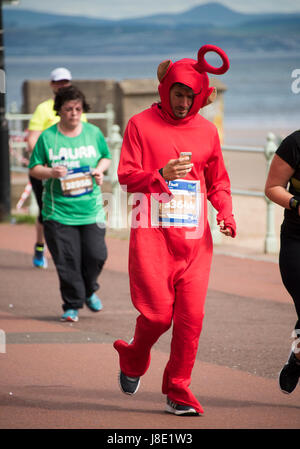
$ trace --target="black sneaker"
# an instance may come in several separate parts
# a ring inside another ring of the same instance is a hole
[[[295,356],[294,352],[291,352],[290,356],[287,362],[282,369],[279,375],[279,385],[282,392],[289,394],[293,392],[297,385],[300,375],[300,360]]]
[[[167,397],[167,401],[165,410],[167,413],[171,413],[176,415],[185,416],[199,416],[199,413],[191,406],[178,404],[172,401]]]
[[[127,376],[121,371],[120,370],[119,377],[119,384],[122,392],[126,394],[131,395],[135,394],[138,390],[140,385],[140,377],[131,377]]]

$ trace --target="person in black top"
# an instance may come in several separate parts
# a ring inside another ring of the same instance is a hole
[[[285,393],[292,393],[296,387],[300,376],[300,208],[300,130],[294,132],[285,138],[280,145],[275,154],[271,164],[265,188],[265,194],[272,201],[278,204],[284,208],[284,219],[281,228],[280,243],[279,266],[283,284],[291,296],[294,302],[297,315],[297,320],[293,334],[295,338],[292,345],[292,349],[287,362],[282,369],[279,376],[279,385],[281,390]]]

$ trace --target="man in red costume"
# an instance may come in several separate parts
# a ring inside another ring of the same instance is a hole
[[[129,253],[129,272],[132,303],[140,313],[137,319],[134,337],[130,343],[120,340],[115,341],[114,346],[119,353],[120,365],[119,381],[122,392],[133,395],[138,389],[141,377],[149,368],[151,348],[161,335],[168,330],[173,322],[173,330],[170,357],[163,375],[162,391],[167,397],[166,411],[178,415],[200,415],[204,410],[189,388],[201,331],[212,256],[212,239],[207,217],[207,198],[218,212],[217,219],[221,232],[232,237],[237,233],[233,216],[229,177],[225,168],[216,127],[197,113],[201,108],[212,102],[216,94],[215,89],[210,87],[207,73],[222,74],[228,70],[229,62],[225,53],[218,47],[207,45],[198,50],[198,60],[183,59],[176,62],[164,61],[158,66],[159,91],[161,102],[130,118],[125,132],[118,171],[119,181],[125,191],[136,193],[136,207],[133,211]],[[218,53],[224,63],[218,68],[212,67],[204,58],[205,54],[212,51]],[[180,153],[191,153],[191,158]]]

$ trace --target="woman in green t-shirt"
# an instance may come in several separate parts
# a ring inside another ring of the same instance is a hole
[[[30,171],[29,175],[45,181],[42,212],[46,242],[58,272],[64,312],[62,316],[62,321],[78,321],[78,310],[86,303],[91,310],[98,311],[102,309],[101,299],[94,293],[99,287],[97,280],[107,257],[107,251],[105,241],[105,215],[102,203],[101,186],[105,172],[110,164],[111,155],[102,132],[94,125],[81,121],[81,114],[90,110],[83,95],[74,85],[59,90],[55,98],[54,108],[60,116],[60,122],[50,127],[41,134],[32,153],[29,166]]]

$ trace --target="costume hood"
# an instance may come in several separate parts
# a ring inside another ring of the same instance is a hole
[[[228,70],[230,65],[229,60],[225,52],[219,47],[212,45],[203,45],[198,52],[198,60],[185,58],[174,63],[170,60],[166,60],[159,64],[157,72],[158,79],[160,83],[158,88],[161,100],[162,109],[168,113],[173,119],[175,118],[170,104],[170,90],[174,83],[181,83],[191,88],[195,94],[193,104],[190,110],[185,118],[190,118],[199,112],[199,110],[214,100],[216,96],[216,89],[213,87],[209,87],[209,80],[207,72],[218,75],[224,74]],[[205,61],[205,54],[208,52],[215,52],[222,58],[222,67],[214,67]],[[185,119],[176,119],[180,121]]]

